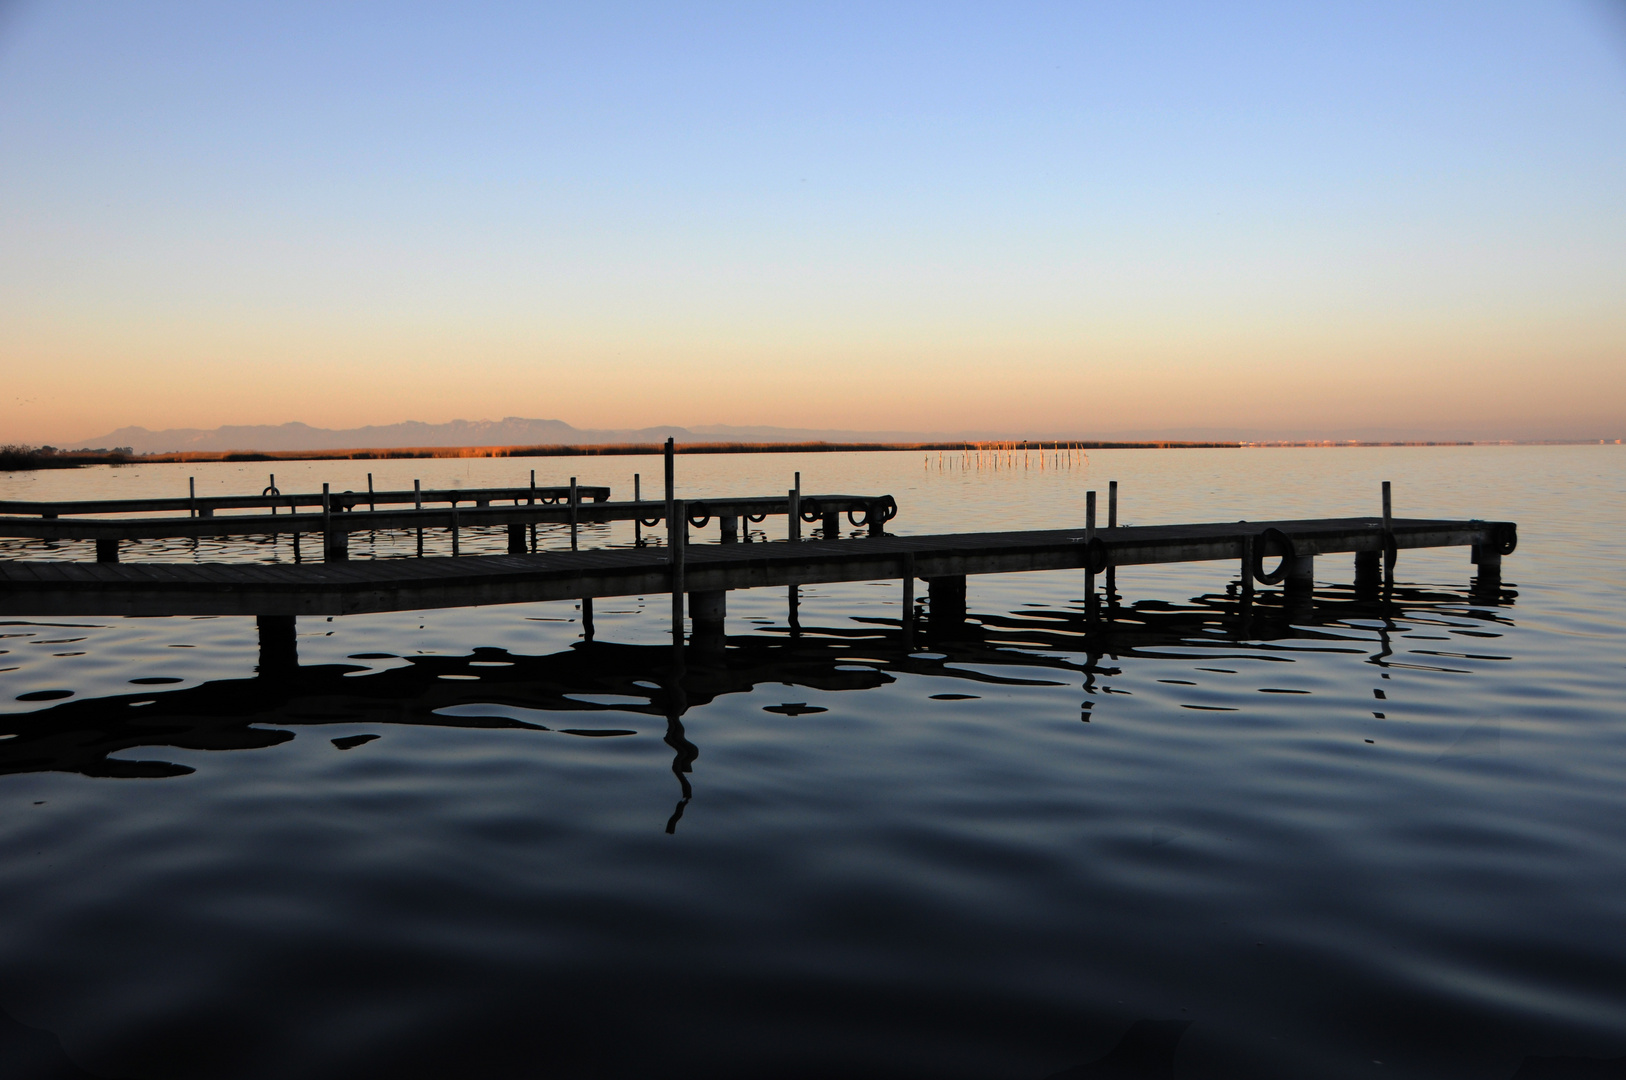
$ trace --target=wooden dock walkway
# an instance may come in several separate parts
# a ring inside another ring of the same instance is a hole
[[[696,597],[695,618],[722,618],[722,596],[735,589],[852,581],[901,580],[908,597],[917,578],[931,584],[933,606],[964,609],[966,575],[1072,569],[1097,573],[1121,566],[1194,561],[1240,560],[1244,585],[1258,580],[1303,590],[1313,582],[1315,556],[1354,553],[1356,580],[1375,581],[1380,559],[1406,549],[1470,546],[1482,576],[1499,572],[1500,559],[1516,545],[1516,526],[1508,521],[1354,518],[1050,530],[692,545],[681,539],[671,547],[293,564],[0,561],[0,615],[329,615],[669,593]],[[688,521],[692,505],[677,501],[674,517]],[[1267,574],[1264,562],[1279,556],[1283,565]]]

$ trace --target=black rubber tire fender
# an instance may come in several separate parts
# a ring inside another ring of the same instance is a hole
[[[1251,570],[1253,578],[1261,584],[1269,586],[1277,585],[1284,581],[1292,561],[1296,556],[1296,550],[1290,537],[1278,529],[1272,527],[1264,530],[1254,539]],[[1282,554],[1282,562],[1273,573],[1267,574],[1264,570],[1264,562],[1272,545]]]

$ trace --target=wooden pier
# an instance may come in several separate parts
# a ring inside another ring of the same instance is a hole
[[[728,590],[834,582],[900,580],[908,594],[918,578],[928,582],[933,609],[963,609],[967,575],[1077,569],[1094,574],[1119,567],[1173,562],[1239,561],[1244,584],[1281,582],[1288,591],[1309,589],[1317,556],[1353,554],[1356,583],[1377,584],[1381,561],[1413,548],[1469,547],[1482,577],[1499,574],[1500,558],[1516,545],[1516,525],[1507,521],[1357,518],[1022,531],[689,545],[686,528],[668,526],[669,546],[460,557],[287,564],[0,561],[0,613],[11,615],[328,615],[672,593],[679,609],[685,592],[699,599],[696,618],[722,618],[721,599]],[[688,523],[692,504],[676,501],[673,519]],[[491,507],[491,515],[513,513],[512,508]],[[1267,562],[1280,557],[1281,565],[1266,573]]]

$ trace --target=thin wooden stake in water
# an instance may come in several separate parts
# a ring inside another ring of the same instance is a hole
[[[374,492],[373,475],[370,471],[367,475],[369,501],[369,507],[370,511],[376,511],[376,505],[374,501]]]
[[[641,537],[641,508],[638,508],[634,518],[635,532],[635,546],[642,547],[643,543]],[[641,474],[634,473],[634,503],[641,503]]]
[[[1391,481],[1382,481],[1382,526],[1385,533],[1392,532],[1392,514]]]
[[[414,509],[422,511],[421,480],[414,479]],[[420,523],[416,530],[417,552],[417,557],[423,558],[424,546],[423,528]]]
[[[569,509],[571,551],[578,551],[578,516],[579,502],[577,478],[571,477],[569,483]]]
[[[197,517],[195,489],[195,477],[189,477],[189,517]]]

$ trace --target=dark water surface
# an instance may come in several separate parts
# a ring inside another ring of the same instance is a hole
[[[530,605],[300,621],[298,670],[262,671],[249,619],[4,618],[0,636],[0,1076],[201,1077],[1420,1077],[1505,1078],[1626,1076],[1626,522],[1621,447],[1094,452],[1088,466],[952,470],[912,454],[680,458],[682,494],[780,492],[800,468],[804,489],[897,495],[896,532],[1076,525],[1086,489],[1121,480],[1126,524],[1374,512],[1380,479],[1395,481],[1397,514],[1513,518],[1521,532],[1499,590],[1473,590],[1466,550],[1403,554],[1390,600],[1356,600],[1347,558],[1318,559],[1315,603],[1288,609],[1270,589],[1242,606],[1232,563],[1124,569],[1108,622],[1086,625],[1082,572],[972,578],[965,631],[901,642],[898,582],[803,588],[796,630],[782,589],[729,594],[728,637],[673,668],[666,597],[599,601],[591,642],[574,604]],[[277,463],[281,488],[436,485],[559,481],[570,472],[623,493],[658,461],[624,459]],[[198,465],[0,475],[0,498],[138,495],[259,491],[263,466]],[[292,558],[283,545],[154,545],[157,558]],[[85,557],[74,548],[11,543],[4,557]],[[629,543],[619,525],[588,542]]]

